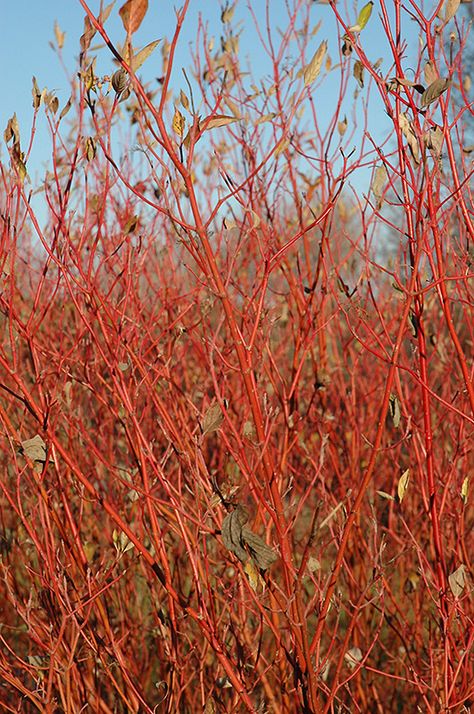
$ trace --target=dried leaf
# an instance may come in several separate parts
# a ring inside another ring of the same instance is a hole
[[[254,592],[257,592],[259,583],[263,586],[264,582],[259,573],[255,565],[252,560],[248,560],[244,566],[244,570],[248,578],[250,585]]]
[[[243,526],[241,535],[241,539],[249,549],[251,557],[259,568],[266,570],[277,559],[277,555],[273,549],[267,545],[263,539],[252,531],[249,527]]]
[[[113,88],[115,92],[119,95],[125,90],[129,83],[129,79],[128,74],[122,67],[112,74],[111,83]]]
[[[466,585],[466,566],[462,563],[454,572],[449,575],[448,580],[450,588],[455,598],[459,598],[462,594]]]
[[[307,86],[311,85],[316,79],[319,76],[324,58],[327,50],[327,40],[322,41],[309,64],[306,67],[304,71],[304,85]]]
[[[72,105],[72,97],[70,97],[61,111],[59,118],[60,121],[66,116],[70,109]]]
[[[362,660],[362,652],[359,647],[353,647],[345,653],[344,658],[350,669],[354,669]]]
[[[395,499],[392,495],[387,493],[387,492],[381,490],[377,490],[376,492],[381,498],[394,501]]]
[[[391,393],[389,400],[389,409],[392,420],[395,428],[399,427],[401,416],[401,412],[399,402],[397,396]]]
[[[275,118],[276,114],[276,113],[272,112],[271,113],[265,114],[258,118],[256,122],[254,122],[254,126],[270,121]]]
[[[115,0],[114,0],[102,10],[99,15],[99,21],[101,25],[104,25],[110,15],[111,12],[115,3]]]
[[[461,489],[461,497],[465,505],[466,505],[468,501],[469,489],[469,478],[470,477],[466,476],[463,481]]]
[[[225,115],[218,115],[214,116],[210,115],[212,116],[206,118],[201,121],[201,126],[203,131],[228,125],[238,121],[237,117]]]
[[[61,31],[61,30],[57,22],[58,21],[55,21],[54,26],[54,31],[56,42],[59,50],[64,46],[65,33]]]
[[[386,167],[382,164],[376,168],[371,185],[371,189],[375,197],[378,199],[377,206],[379,208],[381,207],[381,203],[380,199],[382,198],[387,181],[388,177]]]
[[[185,110],[189,110],[189,100],[186,94],[185,94],[182,89],[180,92],[180,101],[182,105]]]
[[[242,529],[248,519],[248,514],[244,506],[238,505],[236,509],[227,515],[223,521],[222,526],[222,540],[226,548],[235,554],[238,559],[244,562],[248,559],[248,554],[242,546]]]
[[[85,141],[85,154],[88,162],[89,162],[94,159],[94,158],[96,154],[96,144],[95,140],[91,137],[87,137]]]
[[[132,69],[136,72],[143,64],[146,60],[152,53],[160,42],[162,40],[158,39],[149,43],[133,57],[131,64]]]
[[[223,24],[229,23],[232,19],[234,14],[236,4],[234,1],[234,3],[230,5],[226,5],[223,9],[221,15],[221,20]]]
[[[463,87],[465,92],[469,94],[472,85],[472,81],[470,75],[466,74],[463,78]]]
[[[182,137],[184,132],[185,124],[185,119],[176,107],[175,111],[172,124],[173,129],[178,136]]]
[[[203,436],[209,433],[218,430],[224,420],[224,416],[222,410],[218,402],[214,402],[214,403],[210,405],[205,414],[202,421],[201,427]]]
[[[284,138],[282,139],[281,139],[276,148],[274,153],[275,157],[281,154],[282,153],[289,147],[290,143],[290,139],[288,138]]]
[[[43,464],[46,462],[47,448],[46,444],[40,435],[38,434],[32,438],[21,442],[21,447],[20,451],[33,462],[38,462]],[[51,454],[48,459],[49,462],[54,462]]]
[[[38,109],[40,106],[44,95],[40,90],[37,83],[36,77],[33,76],[32,80],[33,86],[32,90],[33,102],[32,104],[34,109]]]
[[[339,135],[342,137],[345,133],[347,129],[348,123],[346,115],[343,120],[338,122],[337,127]]]
[[[445,0],[441,9],[437,16],[445,24],[449,22],[455,15],[460,5],[460,0]]]
[[[442,128],[437,125],[433,125],[423,136],[424,141],[428,149],[432,150],[438,157],[441,155],[444,136]]]
[[[431,85],[438,77],[435,67],[431,61],[427,61],[425,65],[424,70],[424,75],[425,81],[427,85]]]
[[[84,32],[80,38],[80,42],[81,52],[83,55],[89,49],[91,41],[96,33],[96,31],[90,20],[87,14],[84,19]]]
[[[222,539],[226,548],[232,552],[244,563],[248,560],[249,554],[257,566],[263,570],[267,569],[277,558],[275,551],[265,543],[263,539],[252,531],[246,524],[248,520],[248,512],[243,506],[239,505],[234,511],[227,515],[222,524]]]
[[[357,81],[360,87],[363,88],[364,86],[364,67],[362,63],[358,60],[354,62],[353,71],[353,75],[354,77]]]
[[[398,117],[398,121],[400,128],[406,139],[412,155],[416,163],[420,163],[419,152],[419,148],[418,141],[416,135],[413,130],[412,125],[408,118],[406,113],[401,112]]]
[[[125,30],[128,34],[132,34],[136,32],[140,26],[148,9],[148,0],[127,0],[120,9],[119,12]]]
[[[7,144],[12,138],[14,144],[19,144],[20,140],[19,126],[16,114],[15,112],[12,117],[8,121],[7,126],[4,133],[4,139]]]
[[[421,107],[427,107],[442,95],[446,91],[451,81],[447,78],[440,78],[433,81],[423,93],[421,99]]]
[[[410,474],[410,469],[406,469],[401,476],[398,483],[397,490],[398,499],[400,503],[401,503],[406,493],[408,486]]]

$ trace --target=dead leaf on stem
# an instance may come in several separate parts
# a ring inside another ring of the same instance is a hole
[[[148,9],[148,0],[127,0],[120,9],[119,12],[125,30],[128,34],[132,34],[136,32],[140,26]]]
[[[450,80],[447,78],[439,78],[434,80],[423,93],[421,99],[421,107],[427,107],[439,98],[446,90],[450,84]]]
[[[211,432],[218,430],[224,420],[224,416],[221,408],[218,402],[213,402],[215,403],[211,404],[204,415],[201,425],[202,433],[203,436]]]
[[[316,79],[319,76],[324,58],[327,50],[327,42],[325,39],[319,46],[310,62],[306,67],[304,71],[304,84],[306,87],[312,84]]]
[[[462,594],[466,585],[466,566],[462,563],[454,572],[449,575],[448,580],[450,588],[455,598],[459,598]]]
[[[47,445],[39,434],[36,434],[33,438],[25,440],[21,442],[20,452],[32,461],[36,463],[43,464],[46,462],[47,456]],[[51,455],[49,455],[48,462],[52,462],[54,461]]]
[[[226,548],[235,554],[238,559],[245,563],[248,559],[249,554],[258,568],[265,570],[277,559],[277,555],[273,549],[267,545],[263,539],[252,531],[246,524],[248,520],[248,512],[243,506],[238,505],[236,509],[226,516],[222,525],[222,539]]]

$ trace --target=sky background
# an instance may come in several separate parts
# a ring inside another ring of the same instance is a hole
[[[4,71],[2,81],[2,98],[0,104],[0,128],[3,133],[9,118],[16,111],[19,123],[23,151],[30,135],[33,114],[31,87],[34,74],[41,89],[46,87],[58,97],[60,110],[69,98],[70,92],[69,80],[78,70],[79,40],[83,32],[84,11],[79,0],[17,0],[2,3],[2,20],[0,32],[0,57]],[[185,87],[180,70],[182,66],[189,67],[191,60],[190,44],[195,40],[199,13],[209,24],[209,34],[214,35],[218,44],[221,32],[221,3],[216,0],[191,0],[179,45],[175,65],[178,70],[171,81],[174,93]],[[248,2],[238,2],[233,22],[241,23],[243,30],[240,45],[240,53],[254,73],[257,79],[269,73],[271,66],[263,50],[250,15]],[[140,47],[158,38],[171,38],[175,25],[175,3],[170,0],[149,0],[149,9],[143,24],[134,36],[134,45]],[[51,162],[51,145],[46,121],[41,110],[34,144],[27,166],[34,187]],[[323,38],[329,39],[329,53],[337,62],[338,42],[334,14],[329,5],[307,0],[311,10],[311,28],[321,21],[321,27],[314,39],[315,50]],[[377,2],[369,26],[364,30],[365,50],[374,63],[380,56],[386,58],[381,72],[390,71],[391,59],[381,27]],[[106,30],[116,46],[123,41],[125,34],[118,11],[124,0],[117,1],[106,24]],[[287,27],[288,14],[285,0],[269,0],[271,26],[275,29],[274,37],[278,40],[276,27]],[[330,83],[326,82],[316,95],[319,117],[330,116],[334,110],[334,97],[330,95]],[[161,54],[159,49],[147,60],[140,72],[146,79],[161,75]],[[54,38],[54,26],[55,20],[66,36],[61,60],[50,45]],[[356,21],[358,11],[363,4],[339,2],[338,9],[351,23]],[[96,75],[112,73],[116,69],[107,53],[101,53],[97,64]],[[409,46],[417,48],[416,25],[407,19],[404,28],[404,34]],[[254,0],[251,4],[263,29],[266,23],[265,14],[267,4],[265,0]],[[383,112],[371,119],[373,132],[386,130],[389,125]],[[96,0],[90,0],[89,7],[97,15],[101,4]],[[2,138],[0,145],[0,158],[6,159],[6,148]],[[408,56],[405,64],[409,70],[410,64]]]

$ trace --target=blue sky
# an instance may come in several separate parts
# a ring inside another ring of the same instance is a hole
[[[2,100],[0,104],[0,127],[2,134],[10,116],[16,111],[19,122],[23,149],[30,132],[33,112],[31,102],[32,75],[35,75],[40,88],[46,87],[58,96],[60,109],[66,102],[70,94],[68,76],[76,72],[80,37],[83,31],[84,12],[79,0],[18,0],[2,4],[3,19],[0,34],[0,55],[2,66],[7,68],[2,80]],[[191,0],[177,53],[176,68],[190,66],[190,44],[195,39],[198,14],[202,13],[209,23],[210,34],[214,34],[218,43],[221,31],[221,3],[216,0]],[[175,24],[175,2],[168,0],[149,0],[149,10],[143,25],[134,37],[134,44],[140,47],[157,38],[171,37]],[[262,48],[249,13],[246,1],[238,2],[234,20],[242,23],[241,53],[253,69],[257,78],[271,70]],[[311,8],[311,23],[313,27],[321,20],[321,28],[315,38],[315,49],[323,37],[329,39],[331,54],[335,56],[337,39],[335,20],[330,5],[308,1]],[[40,117],[34,148],[28,164],[28,171],[35,185],[36,177],[43,174],[50,157],[49,139],[45,119]],[[373,61],[383,55],[390,65],[389,53],[384,43],[376,4],[365,39]],[[117,12],[124,0],[118,0],[105,27],[113,41],[119,44],[124,39],[124,30]],[[286,0],[269,0],[271,24],[274,28],[287,26]],[[63,57],[64,68],[49,43],[53,40],[55,20],[66,35]],[[142,71],[152,77],[160,74],[161,56],[158,49],[155,57],[148,59]],[[318,98],[318,111],[330,113],[334,106],[333,101],[324,88]],[[358,10],[363,3],[349,4],[345,10],[341,2],[338,6],[341,13],[355,22]],[[265,22],[266,0],[254,0],[251,4],[264,28]],[[101,58],[96,74],[107,74],[115,69],[105,52]],[[411,34],[413,42],[417,42],[414,25],[407,23],[407,32]],[[90,0],[89,5],[94,12],[98,13],[100,3],[96,0]],[[5,158],[6,150],[2,140],[0,156]]]

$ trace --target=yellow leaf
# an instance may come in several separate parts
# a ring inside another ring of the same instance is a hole
[[[463,481],[461,489],[461,497],[465,505],[466,503],[467,505],[469,490],[469,478],[467,475]]]
[[[406,469],[401,476],[398,483],[397,491],[399,502],[401,503],[404,497],[407,490],[409,481],[410,473],[410,469]]]
[[[175,133],[182,137],[184,132],[185,124],[185,119],[178,109],[175,109],[172,126]]]
[[[250,585],[255,592],[257,591],[259,583],[263,585],[264,583],[255,565],[250,558],[245,564],[244,569],[249,581]]]
[[[367,24],[370,18],[374,4],[372,0],[363,7],[359,13],[356,24],[349,28],[349,32],[359,32],[363,30]]]

